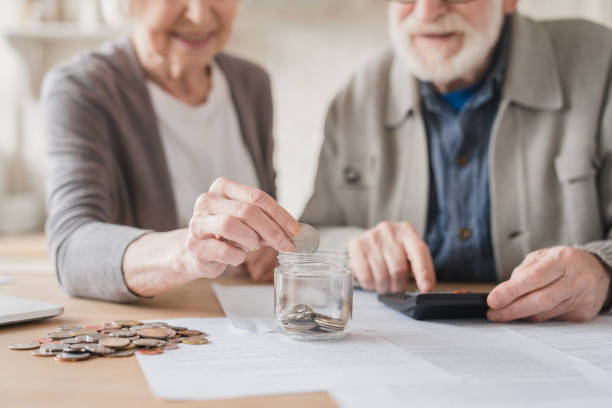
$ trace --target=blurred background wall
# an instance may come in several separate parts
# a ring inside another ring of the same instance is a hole
[[[273,78],[276,115],[276,157],[280,200],[294,215],[300,213],[310,193],[319,149],[322,138],[322,124],[327,106],[334,94],[361,61],[387,45],[386,16],[386,2],[382,0],[244,0],[229,50],[255,60],[265,66]],[[44,143],[39,119],[38,92],[39,83],[47,67],[82,49],[121,34],[126,29],[107,25],[115,22],[112,4],[123,0],[11,0],[3,2],[0,22],[0,117],[0,233],[41,229],[44,214],[43,197],[45,170]],[[576,17],[587,18],[612,27],[612,0],[520,0],[520,12],[541,19]]]

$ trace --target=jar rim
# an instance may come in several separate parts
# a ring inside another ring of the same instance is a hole
[[[281,251],[278,255],[278,259],[281,264],[286,264],[288,263],[302,265],[317,264],[322,263],[338,265],[347,265],[349,260],[348,251],[344,250],[340,251],[326,250],[319,250],[313,253],[285,252]]]

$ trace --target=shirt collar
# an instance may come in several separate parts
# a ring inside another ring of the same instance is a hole
[[[479,81],[475,86],[476,92],[463,108],[475,108],[485,103],[493,98],[495,94],[501,92],[503,85],[510,52],[511,32],[511,25],[510,18],[507,17],[500,33],[500,37],[494,51],[492,61],[484,76]],[[443,99],[432,83],[419,81],[419,88],[423,103],[425,107],[428,111],[437,113],[448,112],[456,113],[452,109]]]
[[[527,107],[544,110],[558,110],[564,106],[564,102],[559,73],[552,43],[546,32],[539,23],[515,13],[506,20],[507,29],[510,33],[507,46],[509,46],[506,73],[499,78],[494,76],[495,80],[503,83],[502,90],[503,97]],[[419,108],[420,100],[419,82],[411,75],[407,73],[407,68],[398,56],[394,55],[391,64],[389,76],[386,116],[386,125],[393,128],[398,126],[410,115]]]

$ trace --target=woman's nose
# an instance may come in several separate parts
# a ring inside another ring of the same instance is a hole
[[[188,0],[187,8],[185,12],[185,17],[192,22],[196,24],[200,24],[206,21],[209,17],[211,4],[210,0]]]

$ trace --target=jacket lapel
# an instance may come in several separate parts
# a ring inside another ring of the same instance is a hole
[[[429,187],[429,161],[427,135],[420,110],[418,84],[417,80],[409,74],[407,69],[398,57],[394,57],[390,69],[390,77],[386,102],[387,106],[385,119],[386,127],[386,150],[387,157],[395,157],[395,161],[397,180],[397,191],[390,195],[395,202],[389,204],[389,208],[395,208],[394,212],[390,215],[393,220],[410,222],[422,237],[426,233]]]
[[[491,225],[494,251],[499,281],[508,279],[516,266],[520,264],[529,250],[529,227],[526,215],[527,208],[526,185],[528,175],[525,172],[525,140],[538,136],[530,133],[525,124],[529,122],[528,116],[533,116],[533,111],[554,111],[563,108],[563,99],[560,78],[552,45],[547,34],[539,24],[519,15],[513,15],[512,35],[510,57],[502,94],[502,100],[492,132],[489,154]]]

